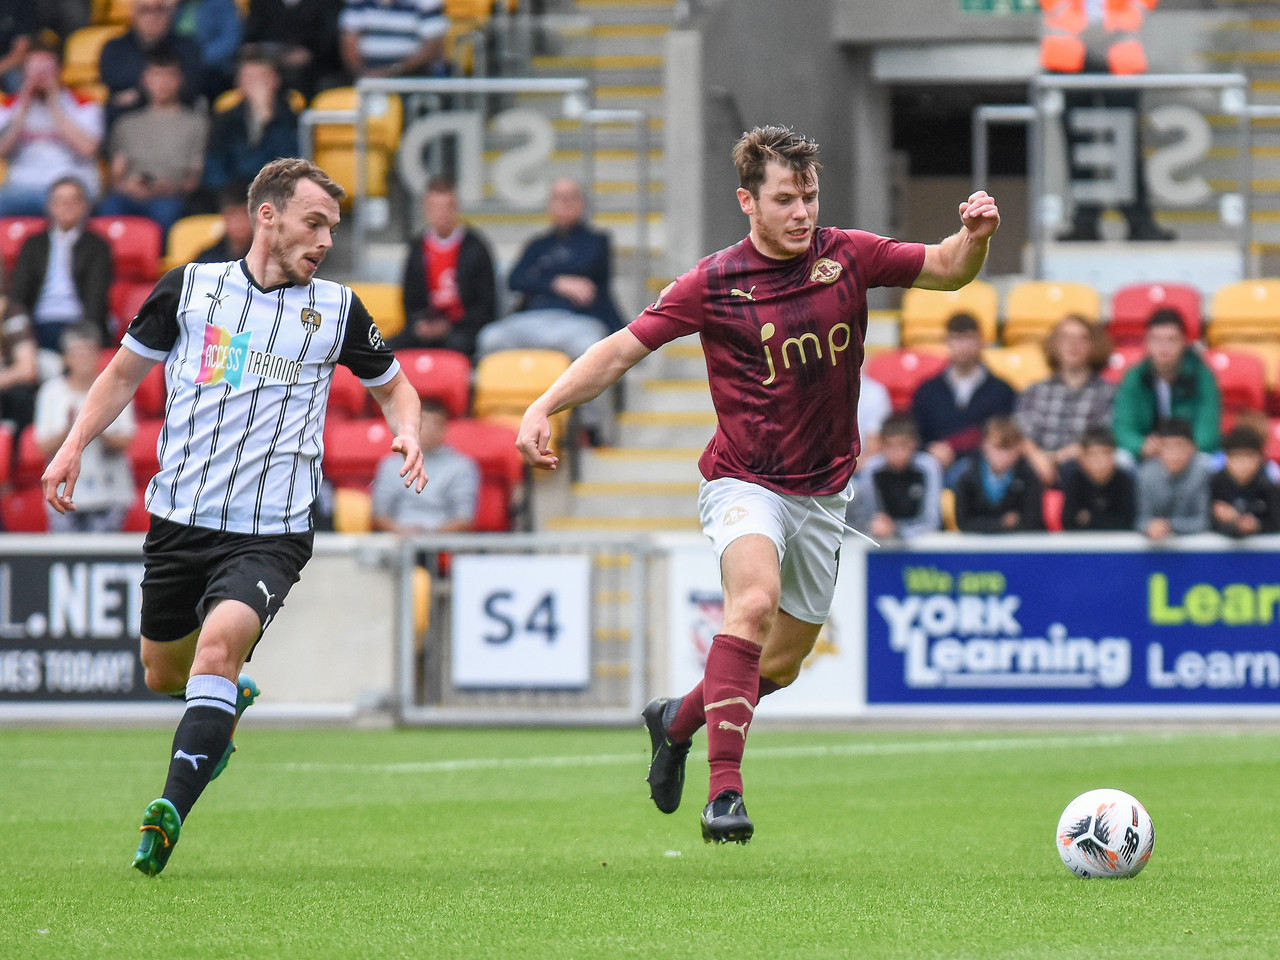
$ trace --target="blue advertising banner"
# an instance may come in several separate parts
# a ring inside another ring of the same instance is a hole
[[[871,551],[867,557],[867,699],[869,704],[1280,704],[1280,554],[1248,551],[1199,552],[1013,553]]]

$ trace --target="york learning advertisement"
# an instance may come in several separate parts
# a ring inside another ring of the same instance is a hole
[[[867,699],[869,704],[1280,704],[1280,556],[1269,551],[976,553],[871,551],[867,558]]]

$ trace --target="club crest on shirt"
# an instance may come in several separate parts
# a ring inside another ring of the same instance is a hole
[[[308,307],[301,308],[300,320],[304,328],[308,329],[311,333],[315,333],[319,331],[321,325],[322,315],[317,311]]]
[[[817,260],[811,271],[810,282],[821,282],[829,285],[837,280],[843,269],[841,265],[834,260],[824,257]]]
[[[741,507],[735,506],[729,508],[725,513],[722,521],[723,525],[733,525],[745,518],[748,514],[748,510]]]

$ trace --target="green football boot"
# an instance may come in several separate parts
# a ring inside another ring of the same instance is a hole
[[[141,828],[142,836],[133,861],[133,867],[149,876],[156,876],[163,870],[179,837],[181,820],[174,806],[167,799],[161,798],[152,802],[145,811]]]
[[[252,705],[260,694],[260,690],[252,678],[244,674],[240,674],[238,679],[236,705],[236,723],[247,707]],[[210,779],[215,779],[223,772],[236,748],[233,740],[228,745],[215,767]],[[233,726],[233,738],[235,730]]]

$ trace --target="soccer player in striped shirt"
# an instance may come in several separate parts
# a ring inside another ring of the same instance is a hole
[[[721,562],[725,618],[707,656],[704,679],[684,697],[654,699],[643,711],[654,749],[648,778],[652,797],[662,812],[674,812],[681,800],[685,761],[694,731],[706,724],[711,791],[701,821],[705,840],[747,842],[755,830],[743,803],[740,764],[757,699],[794,681],[831,608],[850,481],[860,449],[856,418],[867,316],[866,290],[876,285],[956,290],[977,276],[1000,218],[995,201],[978,190],[958,206],[962,229],[937,244],[904,243],[861,231],[818,226],[818,145],[784,127],[766,126],[747,131],[734,147],[740,207],[751,223],[748,238],[704,259],[673,283],[629,326],[591,347],[526,411],[516,442],[532,466],[553,470],[559,461],[549,449],[549,416],[595,397],[651,351],[687,333],[701,336],[718,424],[701,460],[700,516]]]
[[[310,508],[320,482],[323,422],[335,363],[350,367],[380,403],[394,436],[389,449],[402,455],[404,484],[420,492],[427,482],[418,438],[420,401],[362,303],[347,286],[314,277],[332,244],[344,190],[310,161],[287,157],[265,165],[249,188],[248,205],[255,232],[244,260],[179,266],[162,277],[131,323],[115,356],[95,382],[67,438],[42,476],[45,497],[57,512],[72,510],[82,451],[123,410],[154,363],[164,363],[167,396],[164,426],[158,441],[159,471],[147,487],[146,505],[152,519],[144,548],[140,653],[149,689],[185,698],[186,709],[176,731],[163,794],[146,808],[134,867],[153,877],[164,869],[188,812],[210,780],[219,775],[235,748],[232,739],[237,718],[259,693],[241,669],[312,554]]]

